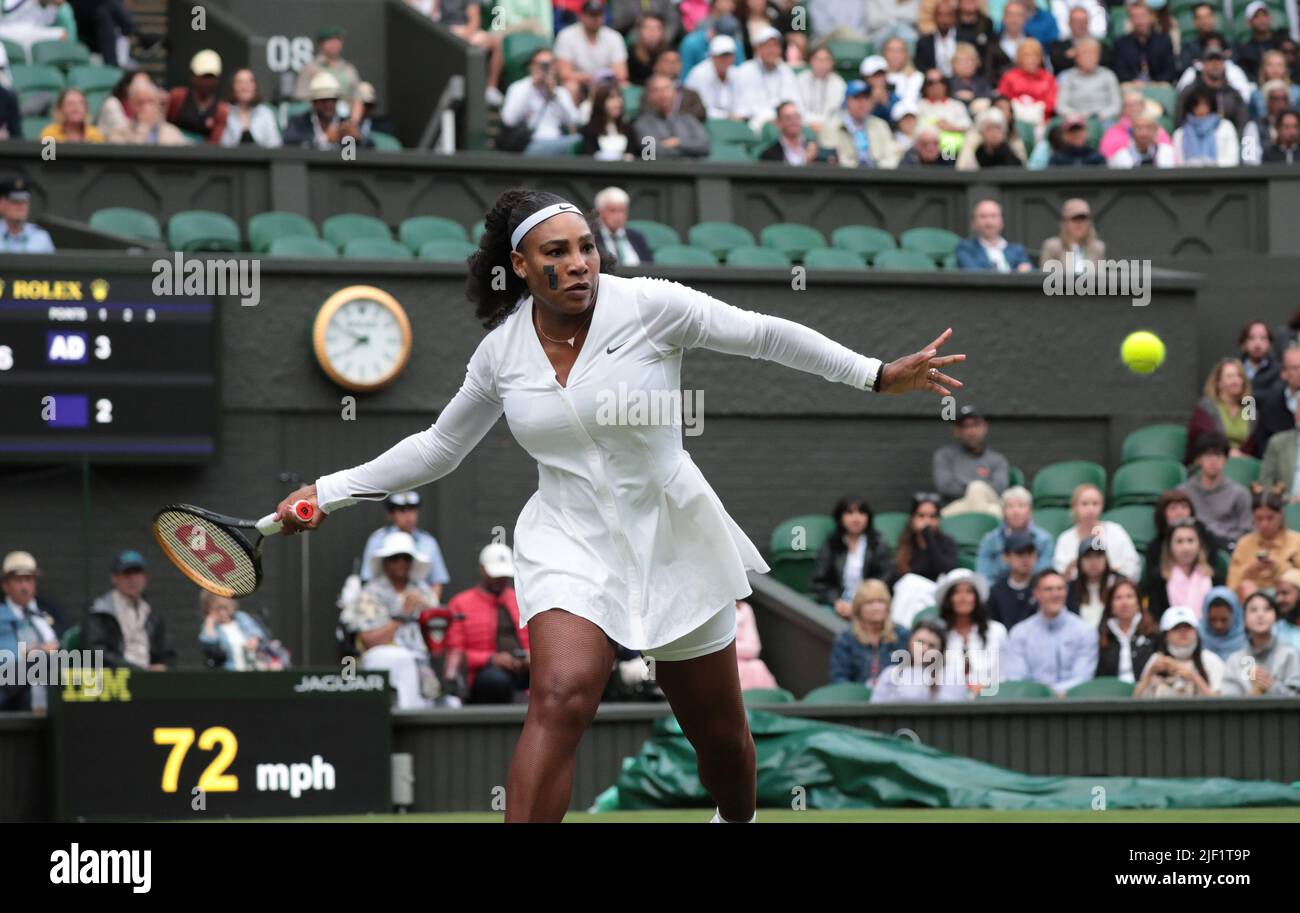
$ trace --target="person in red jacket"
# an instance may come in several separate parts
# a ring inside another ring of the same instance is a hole
[[[1041,104],[1043,109],[1040,123],[1045,123],[1054,113],[1057,95],[1057,86],[1055,78],[1043,65],[1043,52],[1041,44],[1033,38],[1026,38],[1019,46],[1016,56],[1016,64],[1003,75],[997,86],[998,93],[1010,99],[1015,107],[1017,120],[1030,120],[1021,113],[1022,108]]]
[[[511,549],[503,544],[496,543],[486,546],[480,553],[480,582],[476,587],[457,594],[448,605],[454,619],[448,631],[447,640],[448,658],[444,673],[448,679],[455,678],[463,667],[469,692],[469,703],[510,703],[528,687],[530,655],[528,631],[519,627],[519,611],[512,583],[514,572]]]

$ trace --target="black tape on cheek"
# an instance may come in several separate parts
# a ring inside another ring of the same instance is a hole
[[[555,267],[548,265],[543,268],[544,273],[547,277],[549,282],[549,287],[552,291],[558,288],[558,278],[556,272]]]

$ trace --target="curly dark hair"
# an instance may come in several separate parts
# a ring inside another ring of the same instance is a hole
[[[527,292],[526,282],[515,274],[511,262],[511,233],[529,216],[541,209],[554,204],[567,202],[564,198],[550,192],[523,188],[514,188],[501,193],[485,217],[485,228],[479,242],[479,249],[469,256],[466,286],[466,297],[476,306],[476,315],[489,330],[498,326],[514,311]],[[598,242],[602,272],[609,272],[611,264],[609,255]],[[589,226],[593,220],[590,214],[586,216]]]

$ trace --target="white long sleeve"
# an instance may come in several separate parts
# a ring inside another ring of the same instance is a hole
[[[488,364],[486,345],[481,344],[471,360],[462,386],[429,429],[409,436],[373,460],[351,469],[333,473],[316,480],[317,502],[327,514],[340,507],[350,506],[360,500],[379,500],[391,492],[409,489],[434,481],[452,472],[487,433],[503,412],[503,404],[496,393],[492,369]]]

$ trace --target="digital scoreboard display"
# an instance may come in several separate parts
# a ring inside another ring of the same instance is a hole
[[[0,460],[11,462],[49,462],[83,458],[122,462],[201,462],[215,458],[218,398],[216,363],[216,300],[213,296],[155,295],[151,275],[30,275],[6,271],[0,264]]]

